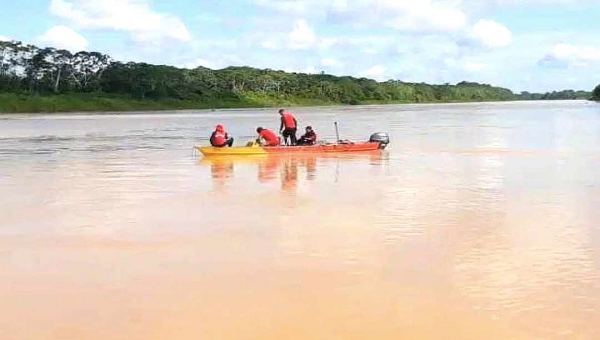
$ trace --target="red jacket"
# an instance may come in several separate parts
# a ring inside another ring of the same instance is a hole
[[[280,141],[278,136],[272,131],[268,129],[263,129],[259,134],[259,136],[265,140],[267,146],[276,146],[280,144]]]
[[[224,145],[227,141],[228,134],[225,130],[222,125],[217,125],[216,129],[215,130],[212,134],[210,139],[212,145],[216,145],[219,146]]]
[[[292,129],[297,127],[297,122],[295,118],[291,113],[285,112],[284,112],[281,117],[281,123],[280,130],[284,128],[284,127],[287,128]]]

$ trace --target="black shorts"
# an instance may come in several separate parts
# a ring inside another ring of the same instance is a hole
[[[296,134],[297,130],[297,128],[285,128],[282,133],[282,136],[285,137],[291,136]]]

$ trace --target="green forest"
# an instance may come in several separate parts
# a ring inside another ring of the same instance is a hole
[[[321,74],[288,73],[283,71],[248,67],[232,67],[216,70],[202,67],[187,69],[170,66],[116,61],[106,54],[82,51],[74,54],[66,50],[51,48],[42,48],[13,41],[0,43],[0,112],[119,111],[165,109],[206,109],[285,106],[340,105],[488,101],[566,99],[591,99],[591,92],[569,90],[541,94],[524,92],[517,94],[505,88],[465,81],[453,85],[449,84],[434,85],[390,80],[381,83],[371,79]]]

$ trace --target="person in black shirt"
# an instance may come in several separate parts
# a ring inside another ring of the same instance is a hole
[[[301,138],[297,141],[297,145],[313,145],[316,143],[317,137],[316,133],[313,130],[311,126],[307,126],[305,130],[306,132],[305,134],[301,136]]]

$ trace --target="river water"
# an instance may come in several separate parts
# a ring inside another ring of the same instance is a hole
[[[2,115],[0,119],[0,336],[5,340],[40,339],[128,339],[600,339],[600,105],[579,101],[380,106],[294,109],[301,126],[311,124],[321,139],[335,139],[334,121],[338,121],[341,138],[362,141],[375,131],[389,132],[392,141],[385,152],[359,155],[210,160],[193,151],[193,145],[205,145],[213,125],[223,123],[240,146],[253,138],[256,125],[278,129],[276,109],[118,114]]]

